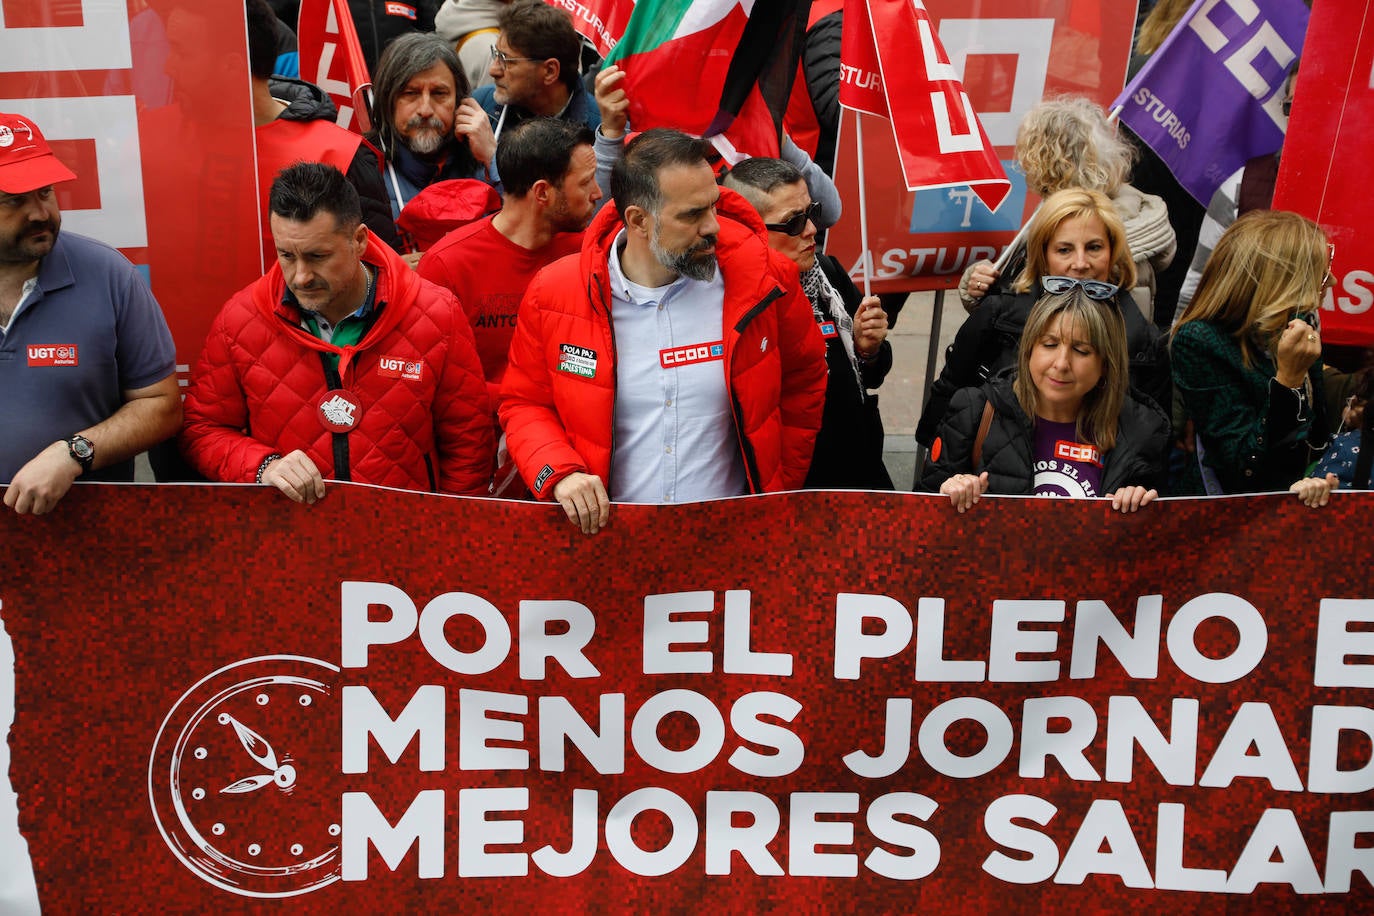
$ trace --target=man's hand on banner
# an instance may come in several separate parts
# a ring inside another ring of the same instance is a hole
[[[615,64],[602,69],[595,78],[594,95],[601,114],[600,130],[605,139],[613,140],[623,138],[628,121],[629,100],[624,88],[625,73]]]
[[[262,482],[276,488],[297,503],[314,504],[325,495],[324,478],[314,463],[302,450],[295,450],[281,458],[271,461],[263,471]]]
[[[574,472],[561,480],[554,486],[554,497],[563,508],[569,520],[585,534],[594,534],[606,527],[609,517],[610,505],[608,495],[603,483],[599,477],[581,472]]]

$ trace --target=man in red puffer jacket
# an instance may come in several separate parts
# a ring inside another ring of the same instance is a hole
[[[486,389],[471,330],[453,295],[415,275],[398,256],[362,225],[358,195],[338,169],[319,163],[301,163],[280,172],[270,194],[270,223],[279,259],[268,274],[231,298],[214,322],[187,391],[181,446],[192,466],[212,480],[271,484],[296,502],[313,503],[325,495],[324,479],[485,496],[495,456]]]
[[[510,453],[535,497],[556,499],[574,524],[589,534],[606,526],[610,501],[669,503],[798,489],[806,477],[823,409],[826,381],[825,344],[799,286],[796,266],[767,247],[758,215],[737,193],[716,186],[704,143],[676,130],[648,130],[629,145],[612,174],[613,207],[604,207],[586,232],[581,253],[562,259],[537,274],[522,301],[498,409]]]

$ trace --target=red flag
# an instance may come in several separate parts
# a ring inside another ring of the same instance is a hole
[[[839,99],[842,106],[890,119],[908,189],[969,185],[989,209],[996,210],[1012,187],[942,45],[922,0],[846,0],[845,7]]]
[[[348,3],[344,0],[301,0],[297,33],[301,77],[319,86],[328,94],[338,110],[337,124],[359,133],[366,133],[370,128],[367,99],[370,94],[371,81]]]
[[[625,71],[631,123],[637,131],[659,126],[676,128],[711,139],[731,163],[747,155],[778,156],[782,114],[791,86],[805,26],[805,4],[800,0],[773,0],[769,4],[722,0],[639,0],[607,63],[616,63]]]
[[[550,5],[566,11],[572,19],[574,29],[591,43],[602,58],[608,57],[625,32],[627,23],[635,5],[634,0],[546,0]]]

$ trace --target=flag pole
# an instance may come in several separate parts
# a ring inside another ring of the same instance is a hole
[[[865,169],[863,149],[862,113],[855,109],[857,164],[858,191],[860,215],[860,226],[863,273],[863,290],[865,299],[871,295],[871,266],[868,234],[865,177]]]
[[[1040,205],[1038,203],[1036,209],[1023,224],[1018,231],[999,256],[994,264],[994,268],[1000,275],[1014,252],[1025,240],[1030,225],[1039,209]]]

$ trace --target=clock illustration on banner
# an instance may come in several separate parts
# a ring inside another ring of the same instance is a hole
[[[319,660],[295,656],[265,656],[232,663],[207,676],[183,694],[165,718],[155,740],[149,764],[149,797],[159,831],[176,857],[198,877],[224,890],[251,897],[285,897],[310,892],[340,879],[339,707],[333,688],[340,668]]]

